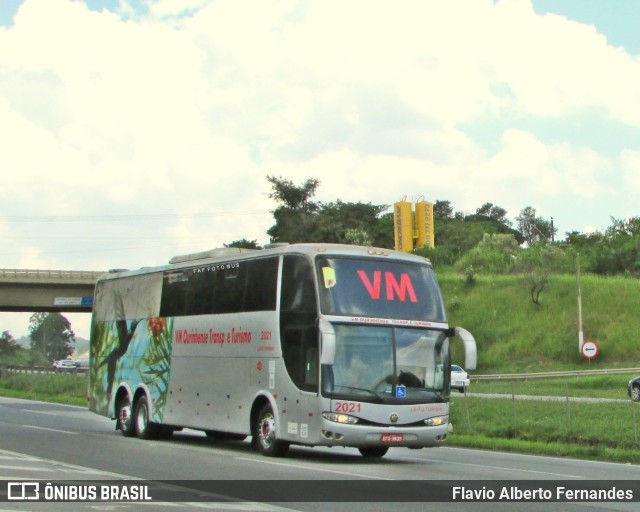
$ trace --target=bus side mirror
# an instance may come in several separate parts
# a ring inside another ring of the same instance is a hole
[[[320,326],[319,324],[321,340],[321,359],[320,361],[322,365],[333,365],[335,360],[336,342],[336,336],[335,331],[331,323],[324,319],[320,319]]]
[[[475,340],[472,334],[465,329],[456,326],[455,331],[455,335],[460,338],[463,342],[465,350],[465,361],[464,365],[467,370],[475,370],[477,366],[477,349]]]

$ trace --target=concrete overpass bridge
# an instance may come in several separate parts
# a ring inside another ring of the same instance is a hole
[[[0,269],[0,312],[92,312],[95,284],[102,271],[33,270],[20,269]]]

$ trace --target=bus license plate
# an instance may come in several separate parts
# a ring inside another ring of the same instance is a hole
[[[381,436],[381,442],[384,443],[391,444],[402,443],[403,441],[403,434],[401,433],[383,433]]]

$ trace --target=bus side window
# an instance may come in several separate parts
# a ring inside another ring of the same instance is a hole
[[[188,275],[182,270],[170,271],[164,273],[161,301],[160,316],[165,317],[180,316],[185,314],[186,308],[188,289]]]
[[[280,328],[283,358],[288,372],[292,380],[298,388],[307,391],[318,392],[318,378],[319,354],[318,347],[319,339],[317,325],[317,305],[312,266],[308,260],[300,256],[286,255],[283,260],[282,275],[282,288],[280,300]]]

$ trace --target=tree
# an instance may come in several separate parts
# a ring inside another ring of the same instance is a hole
[[[532,245],[541,241],[552,241],[557,230],[553,226],[552,222],[536,216],[537,213],[534,207],[526,206],[520,213],[516,220],[518,228],[528,245]]]
[[[272,212],[276,223],[267,230],[271,243],[293,243],[314,241],[309,235],[315,231],[315,216],[310,212],[295,210],[284,207],[279,207]]]
[[[368,233],[362,230],[356,229],[348,229],[345,234],[345,238],[347,242],[352,245],[367,246],[373,245],[370,237]]]
[[[634,217],[627,219],[617,219],[611,216],[611,224],[604,233],[597,231],[586,234],[581,234],[574,231],[566,234],[565,242],[570,249],[580,254],[583,268],[588,272],[607,275],[623,274],[630,276],[640,276],[640,217]]]
[[[445,219],[454,217],[454,210],[452,206],[450,201],[446,200],[437,200],[434,204],[433,210],[434,214],[434,218],[441,219]]]
[[[350,203],[339,200],[329,203],[319,203],[311,200],[319,184],[318,180],[311,178],[298,187],[289,180],[267,176],[267,180],[272,184],[272,191],[268,196],[281,204],[273,212],[276,223],[266,231],[272,243],[285,242],[289,243],[308,242],[337,243],[354,243],[393,248],[393,219],[380,216],[389,206],[366,203]]]
[[[280,205],[272,212],[277,223],[266,231],[272,243],[284,242],[293,243],[305,241],[309,241],[308,234],[314,223],[314,214],[319,208],[317,203],[310,201],[320,183],[316,178],[307,179],[301,186],[297,187],[289,180],[279,177],[267,176],[267,181],[272,185],[272,191],[269,195],[269,199],[275,199]]]
[[[605,235],[610,238],[613,238],[617,236],[633,236],[640,235],[640,217],[633,217],[626,220],[622,219],[611,218],[612,225],[607,228]]]
[[[226,247],[229,248],[252,249],[261,249],[256,240],[252,240],[250,241],[244,238],[243,239],[234,241],[228,244],[222,244]]]
[[[475,216],[470,216],[466,218],[469,220],[469,217],[475,217],[479,220],[492,220],[505,225],[506,226],[510,226],[513,224],[506,218],[507,210],[492,204],[494,203],[487,202],[477,209]]]
[[[75,335],[71,328],[71,325],[68,319],[59,313],[46,313],[40,312],[34,314],[30,317],[29,328],[29,333],[31,340],[31,350],[45,355],[49,362],[66,358],[72,354],[74,348],[71,344],[75,342]]]
[[[315,229],[307,235],[311,237],[309,241],[332,243],[351,243],[356,240],[358,245],[372,245],[390,247],[387,243],[393,244],[393,226],[387,238],[382,236],[378,229],[381,213],[389,207],[385,205],[376,205],[369,203],[354,203],[344,202],[338,199],[335,203],[321,203],[320,208],[315,218]],[[348,236],[348,232],[356,231],[360,234],[354,239],[352,234]]]
[[[308,178],[301,186],[296,187],[291,180],[280,177],[267,176],[267,180],[272,184],[272,191],[269,195],[269,199],[274,199],[285,207],[292,210],[307,211],[315,211],[318,206],[314,203],[309,201],[314,195],[320,183],[318,179],[314,178]]]
[[[492,235],[497,234],[512,235],[519,244],[524,241],[521,233],[501,222],[476,215],[471,215],[466,217],[461,216],[457,216],[453,218],[447,218],[437,219],[434,224],[435,230],[435,243],[436,247],[448,247],[453,253],[457,253],[459,257],[478,245],[483,239],[486,234]]]
[[[0,337],[0,355],[4,356],[8,356],[13,354],[17,350],[18,346],[17,342],[15,340],[9,331],[3,331]]]
[[[482,240],[472,249],[462,256],[458,261],[456,265],[461,270],[469,268],[473,268],[475,272],[494,273],[505,273],[509,271],[513,265],[514,259],[519,250],[519,246],[513,234],[491,234],[485,233]]]
[[[516,270],[522,273],[525,282],[532,301],[537,306],[541,306],[541,301],[540,296],[549,283],[549,276],[566,265],[566,255],[557,244],[538,243],[533,246],[519,252],[516,264]]]

